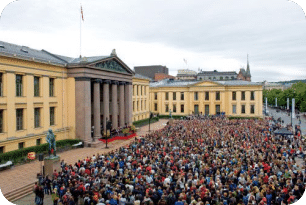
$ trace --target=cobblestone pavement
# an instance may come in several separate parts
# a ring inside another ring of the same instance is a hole
[[[0,172],[0,186],[2,194],[7,193],[17,188],[37,181],[36,175],[40,172],[41,168],[41,163],[37,160],[30,163],[13,167],[11,169],[5,170]],[[91,148],[87,147],[79,149],[75,149],[64,152],[59,154],[62,160],[69,164],[73,164],[79,160],[98,153],[100,154],[108,152],[112,150],[118,149],[120,147],[125,145],[134,140],[134,138],[124,141],[118,141],[108,144],[109,149],[104,149],[105,144],[101,143],[97,148]],[[160,121],[151,124],[151,130],[157,130],[163,128],[166,124],[168,120],[162,118]],[[34,200],[33,196],[29,195],[29,196],[15,202],[13,203],[25,205],[29,204],[33,204]],[[145,136],[148,132],[149,125],[147,125],[140,128],[137,133],[138,136]],[[32,200],[26,200],[30,198]]]

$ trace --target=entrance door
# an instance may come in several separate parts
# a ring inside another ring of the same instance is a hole
[[[196,103],[194,106],[194,114],[199,114],[199,107]]]
[[[220,113],[220,105],[216,105],[216,114],[219,115]]]
[[[205,105],[205,115],[209,115],[209,105]]]

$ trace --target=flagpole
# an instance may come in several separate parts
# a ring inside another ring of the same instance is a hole
[[[82,24],[81,26],[82,20],[82,7],[80,3],[80,59],[81,57],[81,28]]]

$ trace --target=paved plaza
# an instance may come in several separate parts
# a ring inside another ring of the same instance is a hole
[[[36,160],[30,163],[18,166],[13,167],[7,170],[1,171],[0,178],[0,186],[2,194],[5,194],[18,188],[29,184],[37,181],[36,174],[40,172],[41,168],[41,162]],[[98,148],[91,148],[87,147],[83,148],[70,150],[59,154],[62,160],[63,160],[68,164],[73,164],[79,160],[98,153],[101,154],[114,150],[129,143],[135,139],[133,138],[125,141],[117,141],[112,143],[108,145],[110,149],[104,149],[105,144],[101,144]],[[20,204],[24,205],[29,204],[34,204],[34,194],[29,195],[29,196],[15,202],[16,204]],[[163,128],[166,124],[168,120],[162,119],[155,123],[152,123],[150,129],[153,130],[157,130]],[[147,125],[140,128],[138,132],[137,131],[138,136],[145,136],[148,132],[149,126]],[[51,198],[46,195],[45,204],[51,204]]]
[[[290,113],[289,117],[287,112],[281,110],[278,112],[276,112],[276,109],[271,107],[268,107],[269,115],[273,116],[275,120],[276,119],[281,118],[283,121],[284,119],[284,124],[291,124],[291,113]],[[305,135],[306,133],[306,118],[303,116],[301,116],[301,130],[303,135]],[[295,125],[299,125],[299,121],[296,117],[292,119],[293,126]]]

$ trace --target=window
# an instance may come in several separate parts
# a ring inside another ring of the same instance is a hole
[[[0,96],[3,96],[3,73],[0,73]]]
[[[144,86],[144,95],[146,95],[146,86]]]
[[[223,80],[223,77],[221,75],[220,80]]]
[[[173,112],[176,113],[176,104],[173,104]]]
[[[176,100],[176,92],[173,92],[173,100]]]
[[[167,103],[165,106],[165,112],[169,112],[169,105]]]
[[[169,100],[169,93],[167,91],[165,94],[165,100]]]
[[[36,128],[40,127],[40,108],[34,108],[34,127]]]
[[[157,92],[155,92],[154,95],[154,100],[157,100]]]
[[[220,91],[217,91],[216,94],[216,100],[220,100]]]
[[[140,104],[141,102],[141,112],[143,109],[143,101],[141,100]]]
[[[195,114],[199,114],[199,105],[195,104],[194,107],[194,112]]]
[[[34,77],[34,96],[36,97],[40,96],[40,87],[39,82],[40,78],[35,76]]]
[[[23,128],[23,109],[16,109],[16,130],[22,130]]]
[[[0,133],[1,133],[5,132],[3,130],[3,110],[0,110]]]
[[[198,92],[195,92],[194,95],[194,100],[197,101],[198,99]]]
[[[135,101],[133,101],[133,111],[135,111]]]
[[[2,146],[0,148],[0,154],[4,153],[4,148],[6,147]]]
[[[144,110],[146,110],[146,99],[144,102]]]
[[[37,139],[36,140],[36,144],[37,146],[41,145],[41,138]]]
[[[181,104],[181,113],[184,113],[184,104]]]
[[[255,105],[251,105],[250,108],[250,113],[253,114],[255,113]]]
[[[157,103],[154,103],[154,110],[157,111]]]
[[[209,100],[209,92],[205,92],[205,100]]]
[[[205,115],[209,115],[209,105],[205,105]]]
[[[25,142],[24,144],[24,142],[20,142],[19,144],[18,142],[18,149],[23,149],[24,147]]]
[[[181,100],[184,100],[184,92],[181,92]]]
[[[55,107],[50,107],[50,126],[55,125]]]
[[[50,97],[54,97],[54,78],[50,78],[49,81],[49,95]]]
[[[141,91],[141,95],[143,95],[143,86],[140,86]]]
[[[235,79],[233,76],[231,78],[232,80]]]
[[[241,94],[241,100],[245,100],[245,91],[242,91]]]
[[[232,113],[235,114],[236,114],[236,105],[232,105]]]
[[[216,105],[216,113],[217,115],[220,114],[220,105]]]
[[[135,86],[137,87],[137,97],[139,94],[139,86]]]
[[[245,114],[245,105],[241,105],[241,113],[244,114]]]
[[[22,77],[24,76],[20,75],[16,75],[16,96],[22,96],[23,92],[22,94]]]
[[[251,91],[250,95],[250,99],[253,100],[255,99],[255,92],[253,91]]]
[[[139,109],[139,101],[137,101],[136,111],[140,110]]]
[[[232,92],[232,100],[235,101],[236,99],[236,92],[234,92],[236,91]]]

